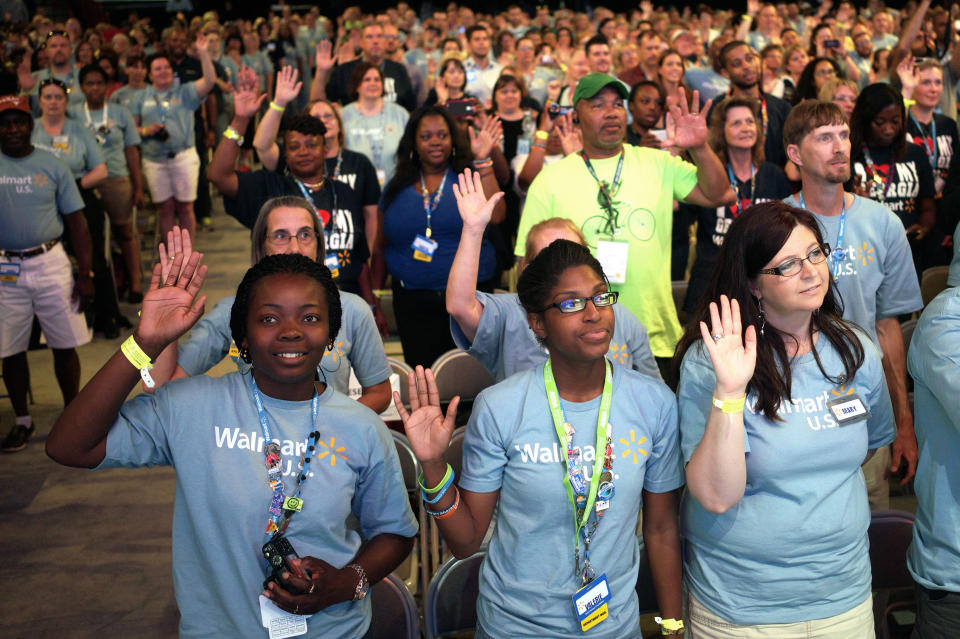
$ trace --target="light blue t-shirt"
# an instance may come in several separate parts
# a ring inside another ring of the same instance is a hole
[[[846,211],[843,245],[846,254],[840,265],[840,272],[836,286],[841,296],[844,308],[843,319],[857,324],[877,343],[876,320],[913,312],[922,308],[922,300],[917,276],[903,224],[889,208],[872,200],[855,195],[853,203]],[[837,245],[841,216],[824,216],[814,213],[823,234],[823,240],[833,248]],[[800,207],[794,195],[783,200],[792,206]],[[834,274],[833,257],[827,263]]]
[[[918,503],[913,531],[913,541],[907,552],[908,567],[916,582],[930,589],[960,592],[960,456],[960,363],[960,288],[951,288],[942,292],[928,304],[918,322],[908,351],[907,365],[914,382],[914,422],[919,454],[914,482]]]
[[[263,437],[247,374],[234,373],[218,378],[198,377],[170,382],[152,394],[142,394],[124,404],[107,437],[106,456],[99,468],[168,465],[176,469],[177,485],[172,530],[174,590],[180,611],[180,637],[265,637],[258,600],[267,571],[261,552],[272,495],[263,453]],[[285,534],[299,555],[319,558],[339,568],[352,561],[364,541],[386,532],[410,538],[418,529],[410,508],[392,438],[377,414],[328,387],[321,395],[316,429],[321,433],[307,479],[301,484],[304,509],[292,518]],[[311,401],[281,401],[261,394],[274,440],[281,444],[284,481],[288,495],[293,489],[299,456],[304,452],[306,436],[311,431]],[[308,637],[361,637],[370,623],[369,599],[332,605],[308,619]]]
[[[361,386],[370,387],[388,380],[391,370],[371,310],[365,301],[357,295],[340,291],[342,321],[340,330],[334,341],[334,349],[325,353],[320,365],[321,377],[336,390],[344,394],[348,392],[351,365]],[[193,328],[188,339],[178,346],[178,365],[192,376],[204,374],[227,356],[233,343],[230,326],[230,318],[235,296],[230,296],[221,300]],[[235,361],[240,369],[246,373],[250,366],[235,356]]]
[[[137,94],[131,102],[130,109],[133,116],[139,119],[140,127],[147,127],[155,123],[164,123],[169,138],[162,142],[153,136],[144,139],[141,146],[143,157],[154,162],[166,161],[169,153],[176,153],[195,146],[194,112],[204,101],[198,96],[195,81],[183,85],[176,81],[165,91],[158,91],[152,86]]]
[[[481,362],[497,382],[516,373],[544,363],[548,356],[546,349],[541,347],[529,325],[526,312],[521,305],[517,294],[490,294],[478,291],[476,297],[484,307],[472,344],[466,337],[454,318],[449,319],[451,335],[457,347],[467,352]],[[615,319],[614,330],[607,356],[610,361],[633,369],[657,380],[661,379],[655,359],[650,348],[647,331],[640,321],[624,306],[618,304],[613,306]]]
[[[104,108],[85,112],[82,105],[69,108],[70,115],[75,121],[84,125],[99,144],[105,159],[109,178],[128,177],[129,172],[126,160],[125,148],[140,145],[141,139],[129,109],[119,104],[105,104]]]
[[[119,104],[129,108],[136,97],[141,93],[147,90],[146,88],[134,88],[126,85],[119,88],[112,93],[109,99],[109,102]]]
[[[0,152],[0,249],[21,250],[35,247],[60,237],[65,229],[61,217],[84,209],[84,203],[69,167],[62,161],[47,151],[36,149],[24,158],[12,158]]]
[[[708,512],[688,492],[681,507],[682,534],[686,540],[685,580],[693,595],[715,614],[735,624],[790,623],[829,617],[845,612],[862,603],[870,595],[871,577],[867,535],[870,516],[864,477],[860,467],[868,451],[891,443],[896,431],[878,347],[857,330],[866,356],[852,383],[837,385],[824,378],[811,351],[792,362],[792,402],[782,400],[775,423],[754,410],[755,392],[747,397],[745,416],[746,489],[742,499],[722,515]],[[685,354],[681,368],[678,396],[682,455],[687,463],[704,435],[716,382],[711,360],[698,340]],[[846,396],[852,391],[859,396],[872,415],[866,420],[839,427],[826,403],[833,398]],[[834,379],[843,373],[843,363],[834,347],[821,335],[816,345],[823,367]]]
[[[52,77],[61,81],[67,86],[68,90],[67,96],[68,106],[80,104],[86,99],[80,88],[79,73],[80,67],[72,65],[67,74],[62,75],[52,73],[52,69],[48,68],[37,71],[35,75],[36,79],[36,83],[30,97],[32,107],[35,116],[39,117],[40,113],[39,104],[39,96],[40,86],[43,81]]]
[[[542,364],[484,390],[477,398],[466,431],[460,487],[473,492],[499,492],[494,533],[481,569],[477,612],[480,625],[495,637],[526,638],[583,638],[571,599],[581,582],[575,577],[573,512],[563,482],[565,470],[544,387]],[[635,590],[639,561],[639,548],[635,528],[644,490],[655,493],[670,492],[684,483],[677,437],[677,410],[673,395],[663,383],[623,367],[613,366],[613,403],[610,415],[614,452],[615,494],[591,544],[591,562],[598,574],[605,573],[610,587],[609,617],[586,636],[602,639],[640,637],[638,604]],[[595,438],[600,396],[582,404],[561,400],[565,418],[575,428],[574,445],[582,447],[588,481],[593,469]]]
[[[45,129],[40,119],[36,119],[31,137],[31,142],[35,148],[47,151],[64,161],[70,169],[74,180],[78,180],[85,174],[98,165],[106,162],[103,153],[93,136],[84,126],[77,121],[68,117],[64,121],[60,136],[52,136]]]
[[[273,74],[273,67],[271,62],[265,51],[257,51],[256,53],[250,54],[244,53],[242,57],[242,63],[255,71],[259,79],[261,91],[266,91],[268,87],[268,75]]]
[[[960,286],[960,224],[957,225],[953,238],[954,253],[952,261],[949,267],[947,283],[950,287]]]
[[[344,147],[353,151],[362,153],[371,161],[378,173],[378,178],[382,186],[392,177],[397,161],[396,157],[398,145],[409,119],[409,113],[401,106],[393,102],[384,101],[380,114],[369,116],[361,113],[355,101],[342,108]]]

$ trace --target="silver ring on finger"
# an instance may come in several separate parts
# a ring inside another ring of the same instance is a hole
[[[715,342],[715,343],[719,343],[720,340],[724,337],[722,334],[716,333],[712,335],[712,336]]]
[[[297,604],[295,607],[294,614],[299,614],[299,603],[297,603]]]
[[[315,591],[316,587],[316,583],[314,582],[312,582],[310,587],[308,591],[307,590],[307,594],[313,594]]]

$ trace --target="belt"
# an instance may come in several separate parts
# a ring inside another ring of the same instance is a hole
[[[8,250],[0,249],[0,257],[11,257],[23,259],[30,258],[45,253],[58,244],[60,240],[58,237],[41,245],[32,248],[21,250]]]

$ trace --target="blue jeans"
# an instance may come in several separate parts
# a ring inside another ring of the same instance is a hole
[[[931,590],[917,584],[916,591],[917,614],[913,632],[912,639],[953,639],[957,637],[960,627],[960,593],[938,590]]]

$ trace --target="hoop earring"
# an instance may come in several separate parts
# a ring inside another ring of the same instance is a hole
[[[760,323],[759,334],[762,338],[764,336],[765,326],[765,315],[763,311],[760,299],[757,299],[757,304],[759,313]]]
[[[245,363],[250,364],[251,360],[248,348],[246,347],[242,347],[239,352],[239,356]]]

